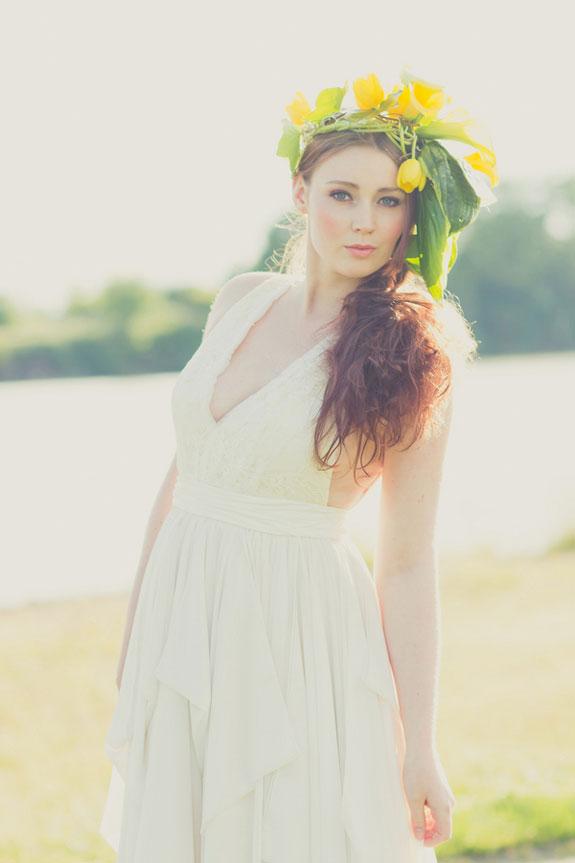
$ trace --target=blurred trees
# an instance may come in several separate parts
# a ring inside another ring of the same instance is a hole
[[[546,180],[538,184],[502,184],[495,189],[497,203],[482,209],[474,223],[458,238],[458,258],[449,278],[448,292],[457,296],[479,342],[479,355],[575,350],[575,178]],[[24,313],[5,297],[0,297],[0,379],[55,376],[127,374],[181,370],[198,346],[213,293],[194,287],[154,289],[137,280],[114,280],[92,298],[76,290],[60,316],[43,313]],[[288,234],[283,225],[275,223],[267,233],[262,253],[249,269],[263,271],[276,268]]]

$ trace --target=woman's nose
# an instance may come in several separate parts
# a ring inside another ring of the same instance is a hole
[[[356,211],[353,218],[352,225],[354,230],[371,230],[374,226],[374,216],[370,205],[359,206]]]

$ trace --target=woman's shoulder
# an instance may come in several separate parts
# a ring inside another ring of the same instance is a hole
[[[215,295],[209,311],[204,330],[204,337],[213,327],[233,305],[265,281],[274,276],[280,278],[282,274],[266,271],[250,271],[235,275],[221,286]]]

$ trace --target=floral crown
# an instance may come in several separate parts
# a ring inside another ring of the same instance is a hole
[[[288,158],[292,176],[296,174],[304,151],[311,138],[318,134],[347,130],[362,132],[383,132],[400,148],[403,155],[396,177],[396,185],[406,193],[418,192],[414,233],[410,237],[405,257],[407,266],[421,276],[434,299],[442,301],[448,275],[457,257],[456,235],[474,220],[480,208],[497,200],[490,190],[499,182],[494,151],[488,135],[463,108],[441,115],[442,109],[452,101],[441,86],[416,77],[404,68],[400,75],[401,83],[386,95],[376,75],[372,73],[352,81],[357,109],[341,109],[347,86],[322,89],[311,108],[302,91],[297,91],[294,100],[285,107],[290,120],[283,118],[283,131],[276,150],[276,155]],[[437,139],[455,140],[471,146],[474,151],[460,159],[448,151]],[[490,187],[485,183],[485,175],[489,179]]]

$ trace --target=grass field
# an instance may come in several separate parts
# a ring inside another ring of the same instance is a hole
[[[572,849],[575,832],[574,660],[573,591],[575,551],[569,546],[540,558],[520,558],[505,561],[486,555],[440,561],[442,608],[442,654],[438,722],[438,748],[456,800],[453,839],[437,849],[438,859],[463,860],[496,853],[521,858],[538,847]],[[41,604],[0,612],[1,689],[0,749],[0,863],[109,863],[115,856],[97,832],[111,770],[102,746],[115,699],[114,674],[127,605],[127,595]]]

